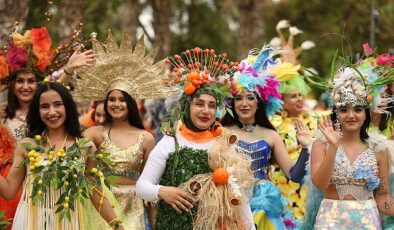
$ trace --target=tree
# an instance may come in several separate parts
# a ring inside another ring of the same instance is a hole
[[[139,24],[139,22],[138,18],[141,12],[141,7],[139,1],[140,0],[124,0],[118,10],[119,10],[119,16],[118,20],[121,28],[129,37],[132,44],[135,44],[137,39],[136,36],[137,29]]]
[[[62,28],[58,31],[60,40],[63,41],[71,37],[73,33],[73,30],[77,28],[79,23],[83,20],[83,18],[84,0],[63,0],[60,5],[59,18],[59,27]]]
[[[7,43],[8,37],[11,32],[13,24],[17,21],[19,22],[18,28],[21,33],[25,27],[27,16],[28,16],[30,0],[17,0],[19,1],[11,0],[0,0],[0,39],[0,43],[1,47]]]

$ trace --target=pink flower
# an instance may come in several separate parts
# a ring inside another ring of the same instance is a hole
[[[377,63],[379,66],[388,65],[392,62],[394,62],[394,56],[389,54],[382,54],[377,56]]]
[[[361,46],[363,46],[364,53],[367,57],[373,54],[373,50],[372,49],[368,43],[365,43]]]
[[[8,51],[6,56],[7,56],[8,63],[11,71],[18,71],[22,68],[25,68],[27,64],[28,60],[28,52],[24,49],[18,47],[14,45],[12,45],[10,50]]]
[[[263,87],[259,85],[257,87],[258,92],[263,102],[267,102],[271,96],[275,98],[280,99],[281,97],[281,95],[278,90],[279,86],[279,81],[277,81],[274,77],[270,76],[268,77],[267,77],[265,81],[266,85]]]

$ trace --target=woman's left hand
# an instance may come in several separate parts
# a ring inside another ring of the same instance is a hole
[[[308,127],[301,119],[297,118],[295,119],[293,119],[295,127],[296,127],[296,136],[298,143],[302,145],[303,146],[308,146],[312,144],[313,143],[313,139],[310,133],[310,131]]]

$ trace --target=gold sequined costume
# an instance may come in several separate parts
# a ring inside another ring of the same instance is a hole
[[[126,148],[122,148],[114,144],[110,139],[107,130],[103,130],[102,136],[104,140],[100,146],[101,151],[110,153],[109,159],[112,161],[111,171],[113,175],[131,178],[137,180],[142,170],[143,156],[143,148],[144,132],[140,132],[137,143],[136,143]],[[144,207],[143,200],[135,196],[135,185],[119,185],[119,187],[112,187],[111,190],[120,206],[124,216],[124,219],[122,225],[125,230],[145,230],[144,211]]]

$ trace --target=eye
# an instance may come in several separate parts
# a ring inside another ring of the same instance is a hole
[[[347,113],[348,109],[345,107],[340,107],[338,111],[341,113]]]
[[[235,96],[234,99],[234,101],[241,101],[242,99],[242,97],[240,96]]]
[[[42,104],[38,107],[41,109],[45,109],[49,108],[49,105],[47,104]]]
[[[209,106],[210,109],[215,109],[216,107],[216,103],[210,103]]]
[[[115,101],[115,98],[111,97],[110,98],[109,96],[108,101],[113,102]]]
[[[63,105],[63,102],[59,101],[57,102],[55,102],[54,105],[55,107],[59,107]]]
[[[354,110],[354,111],[358,113],[363,111],[364,109],[365,108],[358,106],[359,107],[355,107]]]
[[[250,95],[246,98],[250,101],[253,101],[257,98],[253,95]]]
[[[37,82],[36,81],[35,78],[30,78],[29,80],[28,78],[28,83],[32,84]]]

